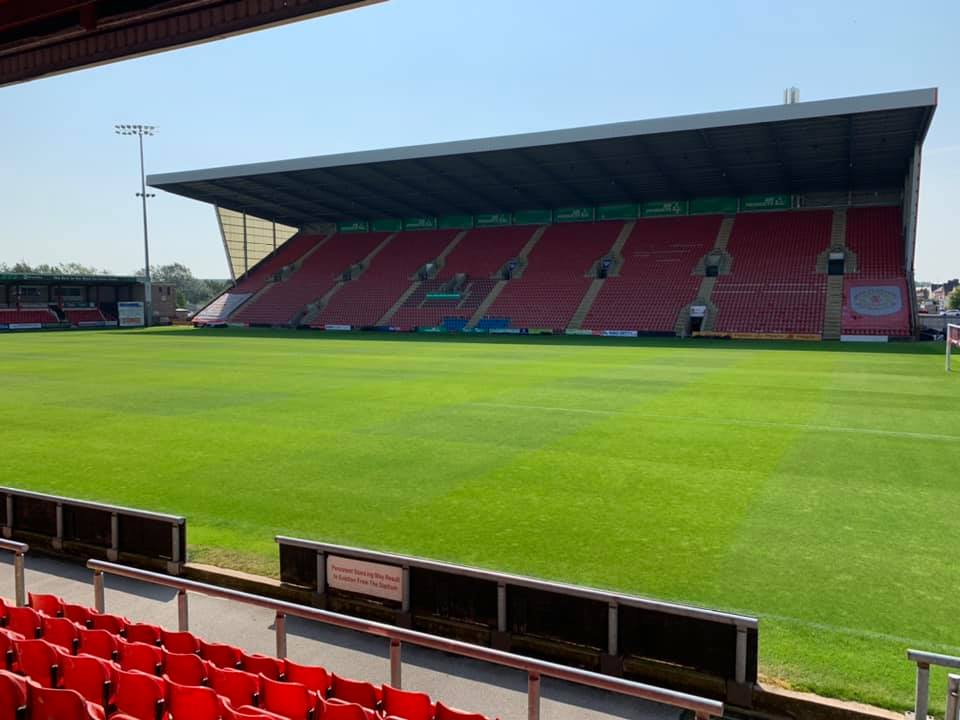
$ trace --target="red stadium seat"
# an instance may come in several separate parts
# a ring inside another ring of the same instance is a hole
[[[222,701],[221,706],[223,720],[290,720],[284,716],[263,709],[258,707],[247,705],[234,708],[229,701]]]
[[[94,629],[100,629],[105,630],[115,635],[122,635],[130,621],[121,616],[107,613],[92,613],[90,619],[90,627]]]
[[[42,638],[48,642],[57,645],[73,654],[77,652],[79,641],[79,627],[72,621],[64,617],[57,617],[44,615],[42,619]]]
[[[221,668],[231,668],[235,669],[239,666],[241,654],[241,650],[228,644],[220,643],[210,643],[200,640],[200,656],[209,662]]]
[[[43,687],[56,687],[58,676],[58,653],[55,646],[39,639],[14,640],[15,654],[15,669]]]
[[[163,631],[161,627],[154,625],[142,623],[129,623],[126,628],[124,635],[128,642],[134,642],[143,643],[156,646],[160,645]]]
[[[163,664],[163,651],[159,647],[139,642],[121,642],[119,652],[119,662],[122,669],[127,671],[136,670],[153,675],[161,675]]]
[[[261,692],[260,705],[267,710],[287,717],[293,720],[309,720],[317,703],[317,695],[302,684],[290,682],[282,682],[260,675]]]
[[[58,660],[60,686],[77,691],[88,701],[96,703],[102,706],[107,706],[109,702],[114,673],[113,665],[109,661],[89,655],[82,655],[72,656],[61,651]]]
[[[30,720],[104,720],[105,713],[102,707],[87,701],[78,693],[69,689],[35,688],[31,686],[28,692],[28,697]]]
[[[20,634],[29,639],[34,639],[40,637],[42,630],[42,617],[37,611],[30,607],[17,607],[8,605],[4,609],[6,614],[4,620],[4,627],[12,631]]]
[[[155,676],[137,671],[128,672],[121,670],[116,672],[116,686],[113,702],[119,712],[125,713],[139,720],[166,720],[165,706],[166,684],[163,679]]]
[[[14,641],[24,639],[19,634],[10,632],[0,631],[0,669],[5,670],[10,670],[13,666],[15,658]]]
[[[207,676],[207,671],[205,663],[198,655],[190,654],[171,653],[163,650],[163,665],[164,675],[180,685],[203,685]]]
[[[324,667],[303,665],[284,659],[284,680],[302,684],[322,697],[326,697],[329,691],[331,681],[329,672]]]
[[[166,678],[167,688],[167,711],[173,716],[174,720],[220,720],[222,703],[215,691],[207,687],[190,686],[182,685]]]
[[[227,698],[234,707],[238,708],[244,706],[258,704],[261,688],[260,676],[238,670],[221,668],[208,662],[207,670],[209,686],[213,688],[221,697]]]
[[[78,652],[89,654],[107,660],[116,660],[118,656],[119,645],[120,641],[118,637],[106,630],[100,629],[87,629],[79,628],[79,638]]]
[[[432,720],[434,713],[434,705],[428,694],[420,692],[406,691],[384,684],[382,688],[382,701],[381,710],[385,715],[400,718],[404,720]]]
[[[52,617],[59,617],[63,616],[64,606],[63,600],[59,597],[51,594],[36,594],[28,592],[28,605],[39,612]]]
[[[91,619],[94,613],[86,606],[67,603],[63,603],[63,615],[78,624],[84,627],[90,627]]]
[[[479,713],[468,712],[446,706],[441,702],[437,700],[436,707],[436,711],[435,720],[489,720],[487,717]]]
[[[283,661],[273,657],[252,653],[248,653],[241,651],[241,660],[240,669],[253,674],[262,674],[268,678],[274,680],[281,679],[284,669]]]
[[[380,717],[376,711],[357,704],[335,699],[326,700],[318,698],[317,708],[318,714],[316,720],[379,720]]]
[[[372,709],[377,709],[380,699],[380,689],[368,682],[341,677],[334,673],[331,677],[331,696],[337,699],[356,704]]]
[[[182,654],[195,654],[199,652],[200,644],[198,638],[188,631],[172,631],[162,630],[161,639],[162,645],[167,652]]]
[[[26,679],[5,671],[0,671],[0,720],[21,720],[26,717],[28,697],[27,684]]]

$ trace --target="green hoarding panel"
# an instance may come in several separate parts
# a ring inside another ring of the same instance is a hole
[[[519,225],[535,225],[550,224],[552,221],[552,211],[548,209],[537,209],[533,210],[521,210],[513,213],[513,223]]]
[[[356,220],[337,223],[337,228],[340,233],[349,233],[366,232],[369,228],[368,221]]]
[[[738,209],[738,202],[736,197],[713,197],[711,198],[697,198],[690,201],[689,206],[689,214],[729,214],[736,213]]]
[[[653,201],[644,203],[642,207],[642,215],[645,217],[670,216],[678,216],[687,214],[687,201],[669,200],[665,201]]]
[[[779,194],[768,194],[766,195],[753,195],[742,197],[740,201],[740,210],[772,210],[789,209],[791,206],[791,196]]]
[[[442,229],[468,229],[473,227],[473,217],[469,215],[455,215],[453,216],[444,216],[439,218],[439,227]]]
[[[418,230],[435,229],[437,224],[436,218],[432,217],[419,217],[415,218],[405,218],[403,221],[403,230]]]
[[[508,213],[488,213],[484,214],[479,214],[474,217],[476,227],[488,227],[509,225],[511,222],[511,215]]]
[[[639,208],[637,204],[617,204],[613,205],[598,206],[597,210],[597,218],[600,220],[619,220],[617,219],[629,220],[636,219],[639,214]]]
[[[388,218],[384,219],[373,220],[371,226],[373,231],[378,232],[398,232],[403,229],[401,220]]]
[[[594,220],[594,207],[567,207],[554,210],[554,221],[559,223],[564,222],[586,222]]]

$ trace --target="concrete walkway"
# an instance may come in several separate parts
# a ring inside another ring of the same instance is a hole
[[[405,646],[403,652],[403,687],[423,691],[448,704],[506,720],[521,720],[526,717],[526,673],[417,647]],[[389,680],[388,648],[385,640],[288,616],[287,622],[288,656],[299,663],[318,664],[344,676],[368,680],[378,684]],[[594,689],[544,678],[541,690],[541,719],[546,720],[599,720],[603,718],[642,718],[646,720],[680,720],[680,710]],[[189,609],[190,630],[204,639],[230,643],[254,652],[271,655],[275,654],[274,615],[269,611],[191,593]],[[105,610],[172,629],[177,627],[176,591],[106,575]],[[27,556],[26,587],[29,592],[57,594],[70,602],[94,606],[92,573],[83,566],[43,557]],[[0,557],[0,595],[12,602],[14,587],[12,556]]]

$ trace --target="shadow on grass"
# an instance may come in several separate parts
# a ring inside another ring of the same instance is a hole
[[[807,352],[882,353],[934,355],[944,353],[944,344],[940,342],[897,341],[888,343],[857,343],[768,340],[738,340],[715,338],[693,338],[685,339],[669,336],[656,336],[632,338],[592,336],[562,335],[463,334],[457,333],[402,333],[366,331],[338,332],[308,329],[254,328],[197,328],[176,326],[172,327],[124,331],[124,334],[160,338],[176,337],[207,338],[213,337],[253,339],[275,339],[294,338],[309,341],[341,342],[346,341],[463,344],[599,347],[702,348],[730,350],[783,350]]]

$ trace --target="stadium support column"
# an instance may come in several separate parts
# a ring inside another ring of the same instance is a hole
[[[911,321],[912,329],[916,332],[918,325],[918,312],[915,288],[914,267],[917,221],[919,206],[919,191],[922,145],[917,141],[914,148],[904,187],[903,209],[904,264],[908,282],[908,291],[911,310]]]

